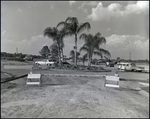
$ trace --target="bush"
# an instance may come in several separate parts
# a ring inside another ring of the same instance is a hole
[[[16,61],[19,61],[24,62],[25,60],[21,58],[16,58]]]

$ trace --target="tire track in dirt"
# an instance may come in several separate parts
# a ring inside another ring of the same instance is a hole
[[[45,104],[44,108],[45,108],[38,117],[40,118],[47,117],[56,117],[58,113],[58,112],[62,111],[60,110],[68,101],[68,99],[69,101],[77,90],[80,90],[79,86],[70,86],[70,88],[73,88],[70,90],[72,92],[67,91],[69,92],[65,93],[66,91],[65,89],[60,91],[62,91],[61,93],[59,90],[55,89],[55,94],[57,90],[57,92],[59,92],[55,97],[54,99],[56,100],[47,101],[49,102]],[[56,78],[55,76],[55,80],[61,80],[61,78],[59,77]],[[70,80],[70,79],[71,78],[67,79],[67,84],[69,79],[70,82]],[[72,81],[74,80],[71,80],[72,83],[74,83],[76,83]],[[67,86],[63,86],[64,88]],[[42,110],[41,108],[39,111],[39,113],[41,109]],[[47,116],[50,115],[52,116]],[[72,89],[74,88],[76,89]],[[57,86],[56,87],[57,89]]]
[[[48,101],[44,107],[44,109],[42,113],[37,117],[40,118],[46,118],[51,117],[52,119],[52,117],[56,118],[58,114],[61,110],[60,109],[65,105],[68,100],[69,99],[73,96],[76,91],[79,90],[79,87],[75,86],[70,86],[70,88],[73,88],[71,90],[66,92],[65,87],[67,86],[62,86],[64,87],[64,91],[63,89],[61,93],[59,90],[55,89],[55,93],[57,93],[54,99],[50,101]],[[61,87],[60,90],[62,89]]]
[[[77,109],[79,105],[80,103],[84,105],[85,105],[88,103],[86,102],[82,99],[83,100],[78,100],[78,97],[81,97],[81,93],[82,95],[85,91],[85,87],[86,88],[88,87],[86,86],[89,82],[87,82],[86,85],[82,85],[80,83],[79,87],[80,85],[80,89],[77,91],[76,91],[74,95],[69,99],[68,100],[63,106],[57,115],[56,118],[61,118],[59,117],[65,118],[63,117],[67,117],[69,116],[65,116],[70,112],[69,106],[73,104],[77,101],[79,103],[75,105],[78,105],[78,106],[72,107],[75,108],[71,111],[76,110],[76,107]],[[75,79],[75,76],[73,80],[76,82],[76,80],[79,84],[79,81]],[[82,77],[81,81],[83,79]],[[90,98],[91,100],[93,99],[91,98]],[[88,108],[87,105],[86,108]]]

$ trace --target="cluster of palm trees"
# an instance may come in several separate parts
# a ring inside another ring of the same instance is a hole
[[[89,32],[89,30],[91,27],[89,22],[87,22],[79,24],[78,19],[75,17],[69,17],[64,21],[60,21],[62,22],[58,23],[56,27],[47,27],[44,31],[44,36],[48,36],[48,37],[53,39],[54,43],[56,43],[58,47],[58,52],[59,64],[61,67],[61,59],[63,59],[63,49],[65,45],[63,39],[63,38],[67,36],[71,36],[74,35],[75,37],[75,44],[74,48],[75,52],[74,51],[75,60],[74,62],[77,67],[77,42],[78,34],[82,32],[83,30],[87,29]],[[85,41],[84,45],[80,48],[80,51],[86,51],[86,54],[82,57],[85,58],[83,59],[88,58],[88,64],[90,67],[93,54],[95,55],[99,55],[99,56],[103,57],[103,55],[109,56],[109,57],[111,56],[109,52],[110,51],[105,50],[101,48],[100,49],[101,44],[106,43],[106,39],[104,37],[103,38],[99,32],[94,35],[90,34],[84,34],[86,33],[81,34],[79,38],[84,40]]]

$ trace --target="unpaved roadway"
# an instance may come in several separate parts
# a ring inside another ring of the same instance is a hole
[[[117,118],[121,117],[122,118],[144,118],[149,117],[149,95],[142,93],[141,89],[140,89],[143,85],[138,82],[140,81],[120,81],[120,87],[119,89],[104,87],[104,77],[62,77],[46,76],[42,76],[42,87],[36,86],[26,86],[26,78],[21,79],[6,83],[1,84],[1,118],[23,118],[27,117],[34,118],[78,118],[108,118],[112,117]],[[72,75],[76,73],[72,71]]]

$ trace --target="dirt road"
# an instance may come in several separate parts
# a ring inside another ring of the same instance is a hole
[[[77,118],[81,117],[82,118],[107,118],[112,117],[117,118],[121,117],[130,118],[138,117],[137,118],[145,117],[149,117],[149,95],[141,95],[139,87],[142,85],[138,82],[132,81],[120,81],[120,87],[119,89],[104,87],[104,78],[82,77],[62,77],[42,76],[42,87],[36,86],[26,86],[25,84],[26,78],[17,80],[10,83],[6,83],[1,85],[1,117],[3,118],[7,117],[16,118],[21,118],[25,117],[36,118]]]

